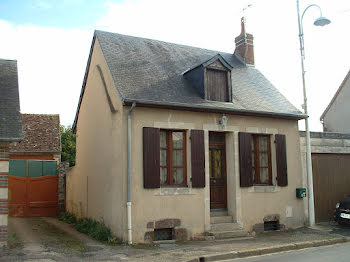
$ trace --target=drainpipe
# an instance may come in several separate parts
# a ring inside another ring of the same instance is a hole
[[[131,161],[131,130],[132,124],[131,126],[132,120],[131,113],[136,106],[136,102],[133,102],[133,103],[128,113],[128,146],[127,167],[127,206],[128,234],[128,244],[132,244],[132,230],[131,211]]]

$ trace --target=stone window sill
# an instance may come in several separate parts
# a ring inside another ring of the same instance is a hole
[[[253,193],[271,193],[280,192],[280,187],[273,185],[271,186],[256,186],[250,187],[248,188],[248,192]]]
[[[154,195],[161,195],[159,196],[166,195],[193,195],[192,190],[192,188],[186,187],[161,187],[157,193]]]

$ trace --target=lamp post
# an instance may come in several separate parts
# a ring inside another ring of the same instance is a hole
[[[305,8],[300,18],[299,5],[299,0],[297,0],[297,8],[298,18],[299,34],[300,48],[301,60],[302,76],[303,90],[304,102],[303,107],[305,115],[308,115],[307,99],[305,79],[304,58],[305,60],[304,45],[303,19],[305,12],[311,7],[317,7],[320,12],[320,17],[315,20],[314,25],[319,26],[324,26],[330,23],[330,20],[322,16],[322,12],[320,7],[316,4],[312,4]],[[309,225],[312,226],[315,224],[314,201],[313,190],[313,183],[312,166],[311,153],[310,134],[308,116],[305,120],[306,145],[306,161],[307,167],[308,189],[308,199],[309,221]]]

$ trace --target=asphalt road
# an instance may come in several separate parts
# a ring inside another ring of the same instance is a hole
[[[226,262],[279,262],[283,261],[284,262],[334,262],[350,262],[350,242],[347,243],[335,245],[316,248],[312,248],[295,251],[274,254],[248,258],[237,259],[227,260],[223,260]]]

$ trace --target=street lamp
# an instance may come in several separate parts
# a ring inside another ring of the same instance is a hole
[[[330,20],[322,16],[322,12],[320,7],[316,4],[312,4],[305,8],[300,18],[299,5],[299,0],[297,0],[297,10],[298,16],[299,34],[300,46],[301,60],[302,74],[303,90],[304,102],[303,107],[305,115],[308,115],[307,102],[307,98],[305,82],[305,76],[304,61],[305,57],[304,50],[304,36],[302,23],[305,12],[311,7],[317,7],[320,12],[320,17],[315,20],[314,25],[319,26],[324,26],[330,23]],[[314,203],[313,188],[313,182],[312,167],[311,156],[310,133],[308,120],[308,116],[305,120],[306,145],[306,161],[307,167],[308,189],[308,197],[309,223],[312,227],[315,223]]]

